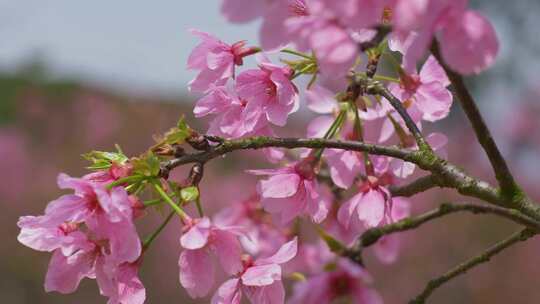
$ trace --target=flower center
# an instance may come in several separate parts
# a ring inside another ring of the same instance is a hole
[[[350,294],[354,287],[354,283],[353,281],[348,275],[344,274],[340,274],[336,276],[335,276],[331,279],[330,284],[333,296],[337,298],[346,295]]]
[[[415,93],[419,86],[422,84],[419,75],[414,74],[412,75],[408,75],[404,73],[400,75],[401,83],[400,81],[400,86],[407,91],[411,93]]]
[[[315,176],[314,164],[315,158],[313,157],[307,157],[300,162],[296,164],[294,168],[296,173],[306,180],[312,180]]]

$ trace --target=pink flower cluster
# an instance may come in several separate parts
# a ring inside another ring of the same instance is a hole
[[[343,1],[323,0],[255,0],[246,5],[246,1],[238,0],[222,0],[222,12],[230,22],[244,23],[261,17],[263,20],[260,32],[262,46],[266,49],[273,49],[291,43],[295,45],[301,50],[312,50],[318,55],[322,72],[335,75],[346,73],[358,55],[357,45],[358,39],[365,38],[367,29],[381,23],[392,25],[393,31],[390,42],[394,44],[396,49],[404,54],[404,63],[408,70],[412,70],[430,46],[433,36],[440,40],[442,54],[450,66],[458,72],[465,74],[478,73],[492,64],[498,52],[498,42],[493,27],[487,19],[476,11],[467,9],[468,0],[347,0]]]
[[[49,203],[43,216],[25,216],[20,218],[18,225],[21,229],[18,239],[21,243],[35,250],[53,253],[45,280],[45,290],[66,293],[74,292],[83,278],[96,279],[101,294],[109,298],[108,303],[143,303],[145,299],[145,289],[138,277],[141,252],[141,243],[133,222],[141,206],[136,198],[128,195],[123,187],[106,188],[107,184],[119,178],[116,173],[125,173],[123,169],[106,171],[87,175],[81,178],[73,178],[61,173],[58,178],[58,186],[63,189],[71,189],[75,193],[65,195]]]
[[[196,118],[212,116],[206,137],[180,123],[142,156],[129,159],[122,154],[100,152],[112,165],[103,170],[103,159],[98,159],[94,173],[76,179],[60,174],[58,186],[74,192],[49,203],[43,216],[22,216],[17,224],[21,229],[18,241],[33,249],[53,253],[45,281],[45,291],[74,292],[83,278],[96,279],[101,294],[109,298],[108,303],[135,304],[145,302],[145,289],[137,274],[149,242],[141,243],[134,222],[148,205],[167,203],[181,219],[179,281],[191,298],[211,297],[212,304],[240,304],[243,296],[254,304],[280,304],[286,302],[284,279],[301,277],[294,284],[291,303],[331,303],[346,298],[356,303],[379,304],[383,299],[371,286],[372,278],[363,267],[329,251],[326,245],[351,246],[365,230],[396,222],[410,216],[410,200],[392,194],[392,187],[405,183],[416,171],[415,165],[400,159],[338,149],[305,149],[288,153],[272,148],[264,149],[267,157],[277,168],[246,171],[259,178],[255,192],[249,199],[228,205],[212,217],[204,216],[195,169],[202,171],[202,163],[194,166],[186,183],[176,183],[168,179],[169,167],[162,162],[186,152],[180,145],[186,144],[206,155],[228,139],[257,136],[274,136],[276,127],[286,127],[290,115],[298,111],[303,96],[309,109],[318,115],[307,125],[307,137],[354,141],[377,144],[392,144],[409,150],[426,149],[424,142],[414,138],[414,123],[419,130],[448,116],[453,100],[445,70],[434,56],[427,56],[428,49],[438,47],[442,58],[450,69],[462,74],[478,73],[492,64],[499,48],[493,28],[487,19],[467,7],[467,0],[222,0],[222,12],[231,22],[247,22],[261,17],[261,48],[249,46],[244,41],[228,44],[207,33],[191,30],[201,41],[190,54],[187,66],[198,73],[189,84],[190,90],[201,94],[193,110]],[[373,254],[383,263],[392,263],[398,259],[401,238],[394,234],[381,238],[373,247]],[[385,86],[394,98],[366,94],[355,79],[364,79]],[[446,135],[435,132],[424,137],[431,150],[445,156]],[[325,242],[310,243],[300,234],[305,218]],[[368,69],[374,64],[388,64],[393,77]],[[141,202],[138,195],[149,189],[161,199]],[[181,208],[193,202],[197,204],[199,216],[194,218]],[[247,58],[257,53],[254,67],[237,71]],[[223,273],[230,278],[218,286],[215,281]],[[310,75],[310,82],[297,82],[297,76]],[[381,28],[388,31],[380,42]],[[292,57],[272,59],[283,54]],[[368,61],[367,71],[360,69]]]

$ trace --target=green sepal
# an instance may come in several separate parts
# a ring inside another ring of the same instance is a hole
[[[191,187],[188,187],[181,189],[180,194],[181,199],[186,202],[192,201],[196,200],[199,196],[199,192],[198,188],[194,186],[189,186]]]

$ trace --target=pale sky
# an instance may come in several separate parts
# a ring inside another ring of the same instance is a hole
[[[66,0],[0,0],[0,68],[12,69],[21,62],[37,54],[42,57],[56,75],[70,75],[102,85],[116,88],[175,93],[184,91],[186,84],[194,74],[185,70],[187,56],[197,40],[186,31],[191,27],[212,33],[228,42],[247,39],[256,44],[257,38],[257,24],[238,26],[230,25],[219,15],[219,0],[201,0],[197,1],[175,0],[144,1],[140,0],[98,0],[88,1]]]
[[[61,77],[70,76],[99,85],[128,91],[173,94],[185,92],[186,84],[194,74],[185,70],[187,56],[198,41],[186,31],[191,27],[212,33],[227,42],[246,40],[257,45],[258,22],[245,25],[228,24],[219,13],[220,0],[154,0],[0,0],[0,69],[7,70],[13,69],[22,62],[37,55],[43,59],[54,75]],[[533,0],[522,0],[513,5],[503,0],[471,1],[471,5],[480,9],[493,20],[501,41],[501,51],[496,65],[479,77],[486,80],[481,88],[501,101],[501,92],[497,91],[497,84],[505,84],[503,95],[509,94],[507,82],[511,80],[522,83],[540,78],[537,74],[538,61],[538,49],[531,48],[531,43],[540,48],[540,44],[533,36],[538,37],[535,20],[540,6]],[[515,27],[516,17],[526,25],[518,31]],[[525,30],[531,33],[525,35],[530,43],[526,46],[520,33]],[[512,84],[511,89],[518,90],[522,89]]]

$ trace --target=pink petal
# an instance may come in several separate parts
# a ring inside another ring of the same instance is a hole
[[[248,1],[242,0],[223,0],[221,6],[221,13],[229,22],[238,23],[243,23],[251,21],[263,14],[266,7],[266,1],[262,0],[252,0]]]
[[[367,193],[363,194],[358,204],[357,211],[359,219],[364,222],[367,227],[374,227],[378,225],[383,221],[385,213],[386,208],[385,203],[385,199],[381,192],[374,190],[369,190]]]
[[[450,108],[452,104],[452,95],[448,89],[438,82],[430,82],[432,83],[422,84],[415,95],[417,107],[423,114],[422,119],[433,122],[446,117],[450,111]]]
[[[281,280],[281,267],[276,264],[268,264],[266,265],[254,266],[250,267],[243,273],[241,277],[243,285],[252,286],[264,286],[272,284],[275,281]]]
[[[48,216],[48,220],[52,222],[57,224],[65,222],[82,222],[89,216],[90,212],[87,207],[88,200],[80,196],[76,195],[64,195],[59,198],[55,200],[50,202],[47,206],[44,213]]]
[[[209,93],[197,101],[193,111],[196,117],[201,117],[210,114],[214,114],[219,113],[224,110],[227,106],[231,104],[232,99],[224,87],[217,87],[212,89]]]
[[[411,203],[407,198],[401,197],[393,197],[392,200],[392,218],[396,221],[398,221],[410,216],[411,210]]]
[[[321,71],[326,74],[338,76],[346,75],[349,69],[353,64],[357,54],[357,46],[346,31],[342,28],[329,22],[326,26],[319,29],[312,34],[310,38],[311,46],[316,53],[319,60]]]
[[[241,257],[242,251],[241,247],[236,235],[228,231],[218,230],[213,230],[214,236],[212,243],[212,247],[222,266],[226,273],[233,275],[241,271],[242,269]]]
[[[338,109],[338,105],[333,92],[319,85],[315,84],[309,89],[305,91],[307,107],[311,110],[317,113],[324,114],[329,114]]]
[[[214,279],[214,269],[212,261],[208,253],[203,249],[199,249],[195,250],[184,250],[180,255],[179,261],[180,275],[179,274],[181,284],[192,298],[198,298],[206,296],[212,287]]]
[[[377,258],[382,262],[386,264],[392,264],[397,260],[399,253],[400,246],[400,242],[399,235],[389,235],[380,239],[374,246],[374,252]]]
[[[47,217],[41,216],[37,217],[33,216],[24,216],[19,218],[17,225],[21,230],[17,238],[20,243],[35,250],[51,252],[63,246],[66,237],[56,224],[48,225],[45,222]]]
[[[304,181],[307,194],[306,196],[307,202],[305,211],[311,218],[315,223],[321,223],[327,216],[330,208],[331,202],[328,195],[324,195],[323,191],[315,181],[308,181]]]
[[[337,218],[340,224],[344,226],[347,230],[348,228],[352,217],[359,203],[363,196],[363,194],[362,193],[358,193],[343,204],[340,207],[338,211]]]
[[[271,284],[266,286],[259,287],[255,287],[249,286],[243,288],[243,289],[251,303],[256,304],[283,304],[285,299],[285,293],[282,281],[275,281]]]
[[[282,245],[279,249],[275,254],[271,256],[266,258],[262,258],[255,261],[255,265],[262,265],[271,263],[278,264],[282,264],[287,262],[296,256],[298,247],[297,236],[294,239]]]
[[[424,64],[419,74],[421,82],[424,83],[438,82],[442,84],[442,86],[446,87],[450,85],[450,82],[444,70],[437,60],[433,55],[430,55]]]
[[[271,176],[269,179],[260,181],[259,183],[260,187],[260,195],[264,198],[283,198],[290,197],[297,193],[299,187],[300,179],[300,175],[292,173],[294,174],[282,174]]]
[[[127,263],[119,266],[117,278],[118,298],[118,302],[122,304],[144,304],[146,297],[146,292],[144,286],[140,280],[138,276],[138,267],[134,264],[127,264]]]
[[[81,280],[86,277],[90,277],[93,273],[92,269],[94,260],[90,257],[88,253],[84,251],[79,251],[68,257],[64,256],[60,250],[56,250],[53,254],[50,261],[48,270],[45,279],[45,291],[47,292],[56,291],[65,294],[74,292],[77,288]]]
[[[491,23],[482,15],[474,11],[465,11],[462,16],[455,18],[455,20],[443,28],[440,41],[441,45],[441,51],[444,59],[452,69],[462,74],[476,74],[481,72],[493,64],[497,55],[499,48],[498,40],[494,29]]]
[[[269,2],[269,4],[265,11],[265,16],[260,28],[259,34],[261,45],[264,50],[273,50],[281,47],[287,44],[290,40],[289,34],[285,27],[285,21],[289,16],[289,9],[288,5],[275,0],[274,2]]]
[[[181,245],[186,249],[194,250],[195,249],[199,249],[203,247],[207,244],[210,233],[211,222],[208,217],[204,217],[192,227],[185,233],[181,236],[180,241]]]
[[[324,136],[327,132],[334,121],[335,120],[333,116],[329,115],[325,115],[317,117],[310,122],[307,128],[307,137],[312,138],[323,138]]]
[[[91,232],[100,238],[109,240],[110,250],[111,257],[120,263],[125,262],[134,262],[139,258],[142,250],[141,241],[136,230],[136,228],[131,219],[125,219],[119,222],[111,223],[105,216],[102,215],[90,218],[86,223]]]
[[[358,157],[356,152],[348,151],[342,151],[330,149],[326,151],[325,155],[328,165],[330,169],[330,174],[333,182],[337,186],[344,189],[348,189],[353,183],[355,178],[360,172],[361,168],[361,164]]]
[[[392,159],[390,164],[392,172],[395,176],[401,178],[405,178],[409,176],[414,173],[416,166],[414,163],[407,162],[400,159]]]
[[[448,142],[448,138],[444,134],[436,132],[429,134],[426,138],[426,140],[435,151],[441,150],[442,149],[446,146]]]
[[[376,290],[362,286],[361,287],[355,288],[353,290],[353,301],[355,301],[355,303],[370,304],[382,304],[384,303],[382,297]]]
[[[230,279],[222,284],[212,297],[211,304],[239,304],[241,300],[241,293],[239,287],[240,279]]]

